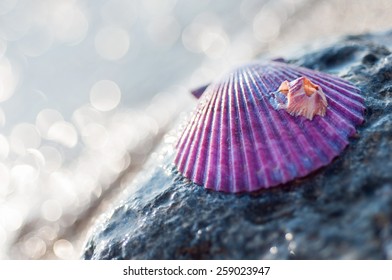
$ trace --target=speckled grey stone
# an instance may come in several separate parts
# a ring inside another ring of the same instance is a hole
[[[358,128],[358,134],[343,153],[330,164],[306,177],[272,189],[252,194],[235,195],[212,192],[193,184],[179,174],[172,164],[173,156],[172,144],[163,144],[159,150],[163,160],[155,156],[147,165],[136,181],[128,187],[128,193],[118,203],[117,207],[98,224],[87,242],[83,257],[87,259],[392,259],[392,56],[389,49],[392,36],[391,32],[385,34],[354,36],[348,37],[327,48],[303,56],[289,62],[341,76],[361,88],[367,106],[365,123]]]

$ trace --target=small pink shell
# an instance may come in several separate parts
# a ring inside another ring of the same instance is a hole
[[[355,126],[363,122],[364,105],[359,89],[339,78],[322,73],[278,62],[270,62],[265,64],[255,63],[239,68],[223,77],[220,81],[210,84],[202,95],[197,109],[178,142],[175,162],[180,172],[195,183],[214,190],[234,193],[255,191],[285,183],[296,178],[305,176],[315,170],[330,163],[348,144],[348,137],[356,133]],[[311,121],[301,116],[293,116],[278,106],[287,101],[286,97],[277,90],[284,81],[293,81],[301,77],[305,77],[322,88],[328,105],[324,117],[316,114]]]
[[[280,108],[284,109],[292,115],[297,116],[303,116],[308,119],[312,120],[315,115],[324,116],[328,105],[325,95],[321,87],[318,85],[313,84],[310,80],[305,77],[301,77],[290,82],[285,80],[277,90],[287,96],[287,103],[280,105]]]

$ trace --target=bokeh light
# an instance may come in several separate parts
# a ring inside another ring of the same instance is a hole
[[[15,69],[7,58],[0,58],[0,102],[2,102],[8,100],[13,94],[18,82],[18,74]]]
[[[51,127],[57,122],[64,121],[64,119],[60,112],[56,110],[52,109],[44,109],[38,113],[35,124],[41,135],[46,138],[48,137],[48,132]]]
[[[1,197],[6,197],[7,194],[8,196],[9,191],[10,173],[9,168],[5,165],[2,163],[0,163],[0,193]]]
[[[14,153],[19,154],[24,154],[28,148],[38,148],[41,142],[41,137],[35,125],[27,123],[21,123],[13,127],[11,134],[9,138],[11,148]]]
[[[4,112],[0,107],[0,126],[4,126],[6,122],[6,117]]]
[[[104,2],[101,8],[101,14],[104,21],[109,24],[115,26],[119,26],[126,29],[130,29],[137,19],[139,12],[139,5],[138,1],[122,0],[113,0]]]
[[[47,138],[53,141],[61,144],[67,147],[71,148],[75,146],[77,144],[78,140],[78,135],[76,130],[73,124],[70,123],[65,121],[58,121],[49,127],[47,134]]]
[[[280,14],[272,10],[262,9],[255,17],[253,23],[253,29],[254,37],[258,40],[263,43],[271,42],[277,38],[279,34],[281,26],[281,18]]]
[[[68,1],[60,0],[56,4],[52,4],[52,10],[50,11],[51,21],[53,31],[54,35],[59,41],[73,45],[80,43],[85,37],[87,33],[88,29],[88,21],[86,17],[78,5],[73,1]]]
[[[115,82],[107,80],[102,80],[94,84],[90,92],[90,101],[92,106],[101,111],[109,111],[115,108],[120,103],[121,95],[121,90]]]
[[[49,146],[40,146],[40,151],[43,156],[45,160],[45,170],[50,173],[57,170],[62,166],[63,158],[59,150],[53,147]]]
[[[54,252],[57,257],[61,259],[72,259],[74,256],[74,249],[72,243],[67,240],[63,239],[56,241],[53,247]]]
[[[130,39],[129,35],[125,30],[118,27],[105,27],[99,30],[95,38],[95,47],[98,54],[103,58],[109,60],[117,60],[123,57],[127,53],[130,46]]]
[[[152,43],[159,48],[167,49],[171,47],[175,44],[178,39],[180,35],[181,27],[177,20],[172,16],[169,15],[165,16],[159,16],[155,18],[148,24],[147,29],[149,35]]]
[[[51,222],[57,221],[62,215],[62,208],[60,204],[57,200],[51,199],[49,199],[43,203],[41,207],[41,211],[43,218]]]
[[[2,160],[6,159],[9,153],[9,145],[8,141],[6,137],[0,134],[0,159]]]

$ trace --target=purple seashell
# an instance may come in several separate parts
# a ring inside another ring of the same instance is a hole
[[[348,144],[348,138],[356,133],[355,125],[362,123],[364,119],[364,100],[360,95],[360,90],[346,81],[327,74],[279,62],[248,64],[229,73],[218,81],[208,86],[200,98],[197,109],[177,143],[177,152],[175,163],[181,173],[195,183],[209,189],[226,192],[250,192],[278,185],[306,175],[317,169],[330,163]],[[288,111],[274,105],[287,101],[285,95],[278,91],[285,81],[284,92],[288,92],[287,86],[300,77],[305,77],[317,90],[320,86],[328,104],[322,115],[314,115],[311,119],[301,116],[291,115]]]

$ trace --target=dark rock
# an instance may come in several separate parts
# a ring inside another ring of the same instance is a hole
[[[329,47],[290,61],[299,65],[339,75],[357,85],[366,99],[366,119],[364,124],[358,128],[358,136],[353,139],[343,153],[330,164],[306,177],[272,189],[250,194],[235,195],[212,192],[193,184],[181,176],[172,165],[173,155],[172,143],[164,144],[160,151],[161,161],[151,159],[139,177],[128,189],[128,193],[113,212],[108,214],[106,219],[98,225],[87,243],[83,258],[88,259],[381,259],[392,258],[392,59],[388,46],[381,42],[392,42],[388,33],[381,35],[366,35],[349,37]]]

